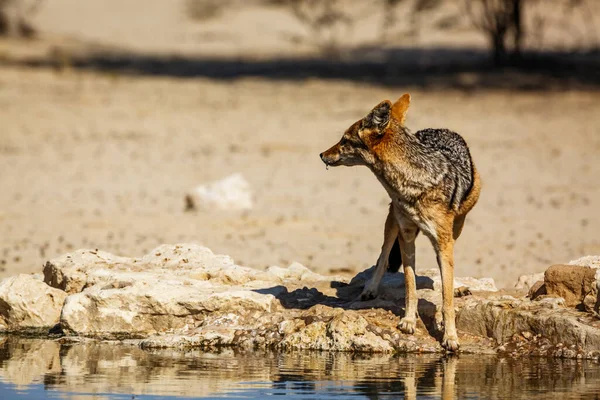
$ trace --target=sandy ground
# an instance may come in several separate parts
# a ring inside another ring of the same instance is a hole
[[[139,255],[162,243],[199,242],[219,253],[229,254],[240,264],[261,268],[298,261],[320,272],[355,273],[373,264],[379,254],[388,199],[382,187],[365,167],[326,169],[317,155],[338,140],[344,129],[383,99],[395,99],[408,90],[413,99],[408,122],[409,128],[448,127],[465,136],[484,181],[480,202],[472,212],[456,248],[456,274],[493,277],[500,286],[512,286],[519,274],[542,271],[549,265],[600,252],[600,135],[599,92],[581,90],[544,92],[428,90],[411,87],[373,85],[347,80],[246,78],[226,80],[144,76],[9,66],[0,64],[0,277],[26,272],[39,272],[43,261],[77,248],[97,248],[123,255]],[[70,37],[162,53],[171,42],[180,55],[192,47],[179,32],[198,33],[197,25],[182,26],[182,14],[158,1],[148,2],[147,18],[140,18],[139,29],[130,26],[126,11],[132,16],[136,9],[131,5],[108,24],[107,12],[98,3],[116,7],[115,2],[87,2],[85,7],[74,0],[58,0],[45,7],[36,18],[46,38]],[[246,212],[203,211],[184,212],[184,194],[200,183],[219,179],[235,172],[241,172],[252,185],[256,207]],[[417,268],[435,268],[435,258],[427,239],[419,237]],[[44,47],[45,38],[24,49],[11,42],[0,42],[2,56]],[[159,29],[150,30],[152,18],[163,18]],[[234,52],[238,44],[222,51]],[[77,11],[78,19],[66,17]]]

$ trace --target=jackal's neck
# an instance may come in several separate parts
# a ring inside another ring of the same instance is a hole
[[[418,139],[406,128],[402,127],[398,127],[391,132],[387,132],[384,136],[378,143],[374,143],[371,149],[373,155],[373,159],[370,168],[376,173],[382,173],[387,170],[398,170],[405,171],[410,168],[415,154],[421,152],[421,146]]]
[[[372,148],[373,154],[373,162],[368,165],[378,179],[392,198],[399,198],[409,201],[415,196],[421,194],[420,183],[428,180],[426,171],[422,167],[422,161],[425,155],[423,147],[417,138],[407,129],[403,127],[386,134],[383,139]]]

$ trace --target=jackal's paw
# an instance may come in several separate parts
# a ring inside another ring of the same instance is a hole
[[[402,332],[406,334],[414,334],[416,326],[416,321],[413,319],[402,318],[399,323],[398,325],[398,329]]]
[[[444,335],[442,343],[442,345],[446,351],[450,352],[454,352],[458,351],[459,347],[458,337],[454,336],[448,336]]]
[[[367,301],[372,300],[376,298],[378,294],[377,288],[369,287],[369,285],[367,285],[364,289],[359,298],[361,302],[362,301]]]

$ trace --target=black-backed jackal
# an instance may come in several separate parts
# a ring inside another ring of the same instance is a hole
[[[405,315],[400,321],[398,328],[405,333],[414,333],[417,316],[417,300],[415,276],[415,239],[421,231],[429,238],[435,250],[442,280],[444,333],[442,345],[449,351],[456,351],[459,347],[453,302],[454,292],[453,284],[454,272],[453,250],[455,241],[460,235],[467,214],[477,202],[480,192],[480,178],[473,164],[468,146],[462,137],[456,133],[445,129],[427,129],[412,133],[405,126],[406,113],[410,103],[410,94],[405,94],[394,104],[387,100],[380,103],[364,118],[354,123],[347,129],[338,143],[319,155],[327,166],[343,166],[365,165],[373,172],[391,197],[390,209],[385,224],[384,240],[374,273],[361,294],[363,300],[376,297],[380,281],[388,266],[391,251],[398,240],[405,277],[406,291]]]

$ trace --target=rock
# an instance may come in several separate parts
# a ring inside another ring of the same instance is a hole
[[[405,282],[403,273],[392,273],[386,272],[381,281],[379,289],[379,297],[386,299],[393,299],[397,300],[403,298],[405,294],[404,290]],[[463,292],[467,289],[471,292],[483,291],[486,292],[494,292],[498,291],[492,278],[454,277],[454,288],[463,288]],[[416,278],[417,289],[431,289],[437,291],[441,291],[442,284],[440,274],[438,269],[427,269],[419,272]],[[350,282],[350,286],[363,286],[371,277],[376,267],[374,266],[356,275]]]
[[[64,291],[50,287],[40,280],[30,275],[22,274],[0,281],[0,331],[11,332],[20,331],[47,330],[58,323],[62,307],[67,295]]]
[[[598,317],[600,318],[600,269],[596,269],[595,278],[595,286],[592,286],[592,290],[587,294],[583,300],[583,304],[586,311],[594,313]]]
[[[306,267],[299,263],[293,262],[290,266],[286,268],[282,268],[277,266],[272,266],[267,269],[267,272],[273,276],[277,277],[282,280],[291,279],[309,281],[316,281],[321,280],[324,278],[318,274],[316,274],[311,271]],[[336,277],[340,279],[345,279],[343,278]]]
[[[586,310],[593,313],[600,318],[600,256],[588,255],[575,260],[570,261],[568,265],[576,265],[588,267],[596,269],[596,278],[595,276],[596,285],[595,289],[586,295],[583,301],[583,305]]]
[[[67,290],[71,294],[65,303],[60,320],[64,331],[73,335],[105,338],[146,337],[161,333],[179,331],[184,333],[203,324],[208,316],[226,313],[246,316],[254,312],[271,313],[282,307],[278,298],[289,292],[282,282],[287,282],[289,287],[322,282],[324,287],[329,287],[331,278],[345,280],[341,277],[324,277],[309,270],[300,264],[294,263],[288,268],[272,267],[267,272],[235,265],[230,257],[213,254],[209,249],[198,245],[161,245],[141,258],[120,257],[94,250],[80,250],[48,262],[44,269],[46,282],[53,286]],[[318,295],[318,289],[311,289]]]
[[[306,344],[312,344],[311,348],[319,350],[348,351],[391,352],[393,348],[391,341],[385,339],[371,330],[375,329],[365,318],[355,311],[339,312],[328,321],[317,321],[305,326],[286,336],[282,343],[282,347],[293,348],[306,348]]]
[[[532,300],[534,300],[539,297],[547,294],[545,285],[543,280],[540,280],[533,284],[530,288],[527,297],[528,297]]]
[[[167,281],[171,279],[179,280],[188,278],[197,281],[215,281],[233,283],[244,283],[258,278],[261,273],[257,270],[236,266],[229,256],[214,255],[210,249],[194,244],[173,246],[165,245],[156,248],[142,258],[133,258],[121,257],[97,250],[78,250],[47,262],[44,268],[44,282],[51,286],[64,290],[70,294],[78,293],[88,287],[101,283],[119,286],[129,285],[140,279],[145,280],[159,279]]]
[[[522,275],[519,277],[517,282],[514,287],[516,289],[525,289],[529,290],[535,283],[539,281],[543,281],[544,277],[544,272],[539,272],[541,273],[528,274]]]
[[[492,337],[498,344],[510,342],[515,334],[526,331],[543,338],[552,346],[565,343],[576,346],[584,351],[600,351],[600,329],[587,321],[581,318],[581,313],[565,307],[563,298],[547,298],[539,302],[515,299],[495,299],[491,298],[486,300],[469,299],[457,313],[457,328],[461,331],[475,335]],[[540,355],[551,355],[549,346],[548,352]]]
[[[439,352],[443,350],[436,338],[441,332],[441,281],[437,270],[423,270],[417,279],[419,321],[414,335],[403,334],[396,328],[404,312],[404,278],[402,273],[386,273],[382,281],[380,296],[370,301],[356,301],[373,269],[361,272],[348,283],[343,277],[319,275],[297,262],[286,268],[275,266],[263,271],[236,265],[230,257],[213,254],[209,249],[195,244],[161,245],[141,258],[120,257],[94,250],[80,250],[48,262],[44,269],[44,282],[69,292],[60,317],[60,324],[64,332],[72,338],[116,339],[146,348],[166,348],[170,347],[212,349],[230,347],[253,349],[262,348],[366,352]],[[487,353],[499,346],[512,354],[517,350],[530,354],[565,357],[564,352],[558,343],[579,346],[582,350],[573,353],[576,358],[600,349],[600,330],[589,315],[567,308],[562,297],[538,294],[546,284],[538,286],[536,302],[502,293],[496,296],[493,280],[455,277],[456,291],[466,297],[456,297],[457,323],[463,352]],[[562,282],[560,288],[572,290],[576,286]],[[535,344],[538,338],[546,343],[538,351]],[[586,267],[566,266],[575,271]],[[589,281],[587,273],[580,276]],[[547,276],[553,277],[552,268]]]
[[[588,255],[575,260],[570,261],[568,264],[570,265],[574,265],[585,266],[598,269],[600,268],[600,256],[598,256]]]
[[[547,295],[559,296],[565,299],[565,303],[570,307],[576,307],[582,305],[586,296],[591,295],[595,302],[597,293],[596,269],[575,265],[554,265],[547,269],[544,275],[544,284]]]
[[[195,189],[186,196],[186,209],[190,210],[197,209],[211,209],[234,210],[245,210],[253,208],[253,201],[249,183],[244,178],[241,174],[236,173],[229,176],[218,181],[196,187]]]
[[[472,293],[469,288],[465,286],[461,286],[454,289],[454,297],[462,297],[472,295]]]
[[[96,250],[80,250],[48,262],[44,269],[45,281],[70,293],[64,305],[60,320],[64,332],[70,335],[106,339],[138,339],[143,347],[193,346],[211,348],[220,346],[267,347],[384,352],[413,349],[440,350],[439,344],[424,331],[420,333],[421,340],[399,334],[396,328],[400,317],[389,310],[400,312],[400,306],[388,300],[389,308],[369,309],[356,303],[351,291],[363,289],[356,279],[354,286],[348,285],[343,277],[318,275],[296,262],[287,268],[275,267],[262,271],[235,265],[231,258],[213,254],[210,250],[198,245],[162,245],[141,258],[120,257]],[[442,296],[429,289],[424,289],[421,311],[425,318],[435,320]],[[436,276],[421,279],[433,288]]]
[[[81,293],[69,296],[66,301],[61,315],[61,323],[64,330],[70,334],[86,336],[114,338],[125,337],[145,337],[149,335],[192,327],[201,319],[194,317],[214,312],[248,313],[256,310],[267,312],[275,311],[278,303],[273,295],[267,295],[234,287],[227,291],[221,291],[205,282],[186,285],[184,281],[174,281],[158,285],[148,281],[140,281],[126,287],[116,288],[96,285]]]
[[[118,268],[126,259],[102,251],[94,250],[78,250],[74,252],[66,254],[45,264],[43,271],[44,277],[44,282],[50,286],[65,291],[70,294],[77,293],[87,286],[92,284],[106,277],[104,272],[106,267],[111,267]],[[93,275],[94,270],[103,271]]]

